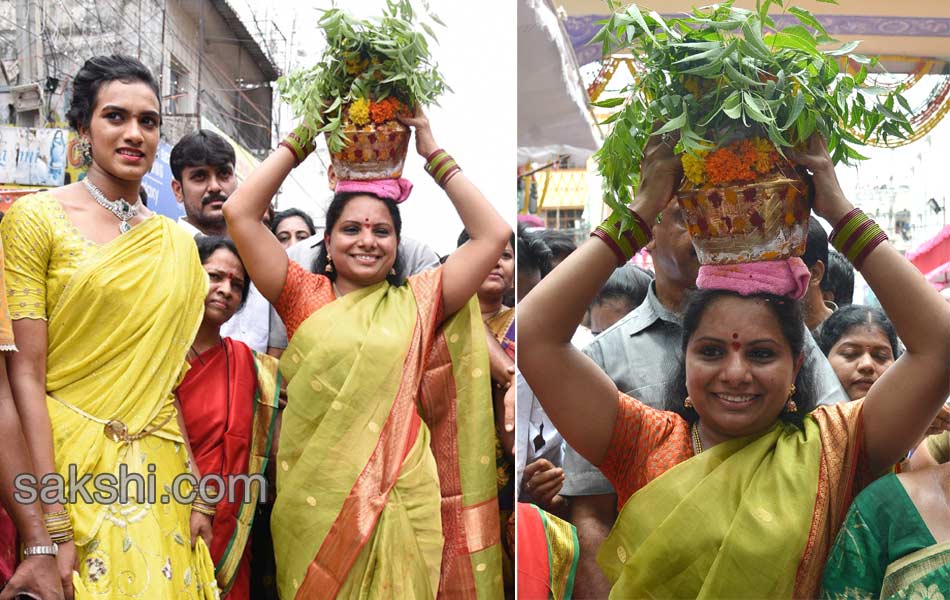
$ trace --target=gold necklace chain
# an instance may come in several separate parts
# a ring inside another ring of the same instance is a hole
[[[698,422],[691,424],[691,432],[694,455],[697,455],[703,452],[703,448],[701,439],[699,434],[698,427]]]

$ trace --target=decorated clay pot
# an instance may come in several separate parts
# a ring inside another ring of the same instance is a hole
[[[695,186],[687,181],[676,194],[694,247],[701,265],[745,263],[749,262],[779,260],[802,255],[805,248],[810,210],[809,193],[810,182],[805,174],[784,162],[781,166],[751,182],[738,182],[732,185],[723,184]]]
[[[407,153],[411,130],[395,119],[378,125],[371,122],[361,126],[350,124],[344,126],[343,131],[349,142],[341,151],[330,153],[332,165],[337,178],[341,180],[358,180],[393,179],[401,176]]]

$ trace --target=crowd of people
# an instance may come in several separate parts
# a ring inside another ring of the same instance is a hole
[[[313,133],[301,125],[239,186],[233,147],[219,135],[202,129],[177,139],[170,156],[174,193],[186,213],[176,223],[149,210],[140,196],[141,182],[155,160],[162,120],[159,88],[149,69],[133,58],[117,55],[89,58],[74,78],[69,120],[89,166],[83,180],[19,199],[2,220],[5,293],[1,293],[0,348],[5,354],[0,387],[1,426],[8,442],[0,469],[2,598],[255,598],[500,596],[513,593],[512,490],[502,511],[495,460],[513,460],[513,405],[514,312],[503,300],[514,291],[514,237],[508,225],[436,140],[422,110],[402,120],[414,132],[417,153],[440,170],[430,169],[464,225],[465,239],[443,260],[423,243],[402,236],[400,208],[413,187],[409,180],[339,181],[330,173],[333,196],[321,228],[302,210],[273,211],[272,200],[283,180],[314,150]],[[141,475],[148,493],[109,501],[79,492],[121,474]],[[34,497],[14,497],[14,478],[34,475]],[[71,494],[51,497],[43,486],[59,475]]]

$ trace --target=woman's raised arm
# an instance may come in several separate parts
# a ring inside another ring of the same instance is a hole
[[[900,461],[921,438],[950,393],[950,306],[927,282],[918,270],[888,243],[879,243],[866,257],[859,267],[906,347],[906,351],[872,386],[865,397],[864,416],[865,447],[870,467],[877,473]],[[815,211],[833,225],[838,225],[854,208],[841,191],[824,141],[817,134],[810,141],[807,153],[795,154],[795,160],[813,171],[816,191]]]
[[[561,263],[533,289],[518,306],[518,362],[519,368],[556,428],[575,450],[595,465],[600,463],[607,449],[616,420],[618,391],[611,379],[589,358],[573,347],[570,341],[589,304],[617,266],[617,255],[601,239],[590,239]],[[670,200],[679,177],[679,161],[660,138],[654,137],[647,142],[639,190],[631,207],[647,223],[652,223]]]
[[[483,281],[497,262],[510,238],[512,232],[510,227],[473,183],[460,171],[450,178],[444,188],[455,208],[469,236],[470,240],[454,251],[446,261],[443,268],[443,307],[445,316],[453,314],[474,296]],[[417,105],[413,118],[401,118],[403,123],[414,128],[418,154],[427,159],[439,149],[433,137],[427,117]]]
[[[308,153],[302,149],[312,146],[305,128],[299,127],[257,168],[253,171],[224,204],[223,211],[228,227],[228,232],[235,244],[251,279],[257,288],[272,305],[277,303],[286,280],[289,259],[285,250],[273,234],[262,222],[262,217],[285,179],[297,164],[300,154],[304,159]],[[301,149],[299,154],[288,145],[288,141]],[[305,135],[307,143],[300,143]]]

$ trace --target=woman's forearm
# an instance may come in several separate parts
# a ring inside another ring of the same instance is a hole
[[[549,417],[567,442],[591,463],[599,464],[605,453],[615,423],[618,403],[616,386],[596,364],[573,347],[570,341],[592,300],[617,266],[618,256],[602,239],[592,238],[564,260],[527,295],[518,308],[518,344],[522,349],[518,358],[519,367]],[[641,187],[631,207],[643,223],[652,223],[670,200],[679,162],[664,145],[651,141],[641,180]],[[656,146],[666,148],[665,154],[658,154]]]
[[[496,262],[513,232],[508,224],[474,184],[467,177],[464,172],[460,172],[450,179],[445,188],[446,193],[453,204],[470,238],[470,242],[477,244],[484,244],[487,250],[493,254]]]
[[[878,242],[859,265],[861,272],[875,294],[908,350],[872,385],[864,399],[864,441],[869,469],[875,473],[881,472],[903,458],[921,438],[950,391],[950,307],[926,281],[921,273],[887,242]],[[816,190],[815,210],[831,224],[843,227],[842,220],[848,216],[850,224],[861,218],[850,213],[854,207],[845,197],[837,183],[831,162],[822,143],[813,138],[810,142],[811,155],[804,155],[804,164],[813,170]]]
[[[296,160],[291,151],[280,145],[254,170],[249,175],[229,197],[223,208],[229,227],[236,223],[244,221],[259,223],[277,192],[284,181],[296,164]]]
[[[445,315],[454,314],[471,298],[496,264],[511,236],[511,229],[493,207],[463,173],[458,173],[446,184],[446,190],[471,238],[448,257],[443,268],[443,283],[442,292]]]
[[[46,402],[45,369],[40,369],[38,365],[32,365],[25,352],[23,336],[17,336],[21,350],[8,358],[10,386],[26,446],[32,461],[33,472],[39,482],[48,474],[57,473],[51,423]],[[56,502],[42,505],[44,512],[54,512],[63,510],[64,506]]]
[[[902,256],[888,243],[882,243],[870,253],[863,263],[861,272],[876,296],[908,352],[918,354],[929,354],[942,359],[945,366],[950,365],[950,304],[940,296],[925,279],[918,269]]]
[[[936,292],[919,271],[890,244],[885,242],[878,245],[870,252],[861,265],[861,273],[874,293],[909,353],[930,354],[948,359],[943,363],[950,365],[950,316],[950,305]],[[839,193],[829,200],[822,216],[833,225],[838,224],[855,206]]]
[[[887,242],[876,247],[867,257],[862,267],[862,272],[908,350],[869,388],[864,401],[864,421],[865,443],[870,468],[876,473],[899,461],[922,437],[950,392],[950,307],[924,279],[918,271]]]
[[[262,295],[272,304],[276,304],[285,283],[288,263],[286,252],[270,231],[262,222],[262,218],[274,196],[296,163],[296,156],[284,146],[280,146],[260,164],[226,201],[222,209],[228,226],[228,231],[236,246],[250,278]]]
[[[0,463],[0,502],[11,517],[21,538],[26,545],[47,545],[51,542],[44,523],[42,506],[39,501],[29,502],[22,502],[18,499],[17,476],[23,474],[35,475],[33,466],[21,428],[20,422],[6,377],[6,368],[0,359],[0,370],[3,376],[0,380],[0,439],[4,440],[5,450],[3,459]]]
[[[520,342],[531,348],[538,344],[558,343],[563,344],[569,343],[592,301],[610,276],[617,267],[617,257],[601,239],[591,238],[561,263],[538,284],[518,306],[518,334]],[[658,196],[645,191],[638,195],[632,206],[633,210],[648,223],[654,222],[663,202],[652,199]]]

